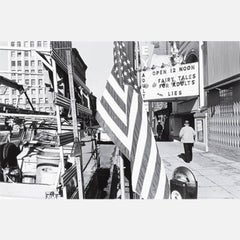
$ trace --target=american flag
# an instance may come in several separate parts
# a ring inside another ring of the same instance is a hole
[[[169,198],[169,187],[168,180],[165,173],[165,169],[162,161],[160,157],[153,133],[147,119],[147,114],[144,108],[143,100],[140,91],[134,69],[131,65],[126,53],[126,47],[124,42],[114,42],[114,65],[104,91],[102,97],[97,106],[98,111],[96,115],[96,118],[100,125],[108,134],[114,143],[120,150],[131,162],[132,176],[132,189],[144,199],[158,199]]]

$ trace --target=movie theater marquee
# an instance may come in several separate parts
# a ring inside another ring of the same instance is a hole
[[[141,89],[144,102],[145,101],[163,100],[180,98],[192,96],[197,96],[199,93],[199,88],[198,86],[199,82],[198,67],[198,63],[191,63],[189,64],[177,65],[173,67],[166,67],[162,68],[158,67],[152,70],[152,69],[141,72]]]

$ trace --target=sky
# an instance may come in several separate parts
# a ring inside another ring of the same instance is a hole
[[[80,41],[78,42],[72,42],[73,47],[77,48],[81,57],[85,63],[88,67],[86,71],[86,84],[96,97],[100,99],[101,97],[112,68],[113,66],[113,42],[105,42],[101,41],[95,42],[86,42]]]

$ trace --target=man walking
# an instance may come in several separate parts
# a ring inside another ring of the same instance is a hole
[[[185,156],[185,161],[189,163],[190,162],[192,161],[192,149],[196,134],[193,128],[189,126],[189,122],[187,119],[184,124],[184,128],[183,126],[180,131],[179,136],[181,138],[181,142],[182,142],[184,146]]]

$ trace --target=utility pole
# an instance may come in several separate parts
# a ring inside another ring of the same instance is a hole
[[[73,157],[75,158],[75,160],[77,171],[78,187],[79,193],[79,199],[83,199],[84,197],[84,186],[83,173],[82,168],[83,170],[82,163],[82,149],[80,144],[80,140],[78,132],[77,114],[76,107],[76,102],[74,90],[74,84],[72,66],[72,50],[71,48],[66,50],[67,64],[68,73],[69,87],[71,103],[71,111],[73,128],[74,140],[74,145],[77,144],[79,144],[80,148],[80,156]]]

